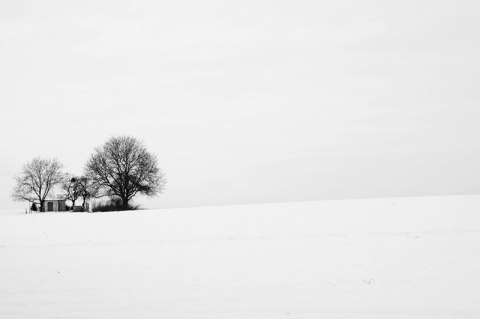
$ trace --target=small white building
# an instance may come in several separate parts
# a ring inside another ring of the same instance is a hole
[[[66,211],[66,200],[62,200],[54,199],[56,200],[50,199],[49,200],[45,200],[45,205],[44,207],[46,212],[65,211]]]

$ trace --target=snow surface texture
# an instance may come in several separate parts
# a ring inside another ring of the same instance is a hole
[[[0,318],[288,318],[480,318],[480,196],[457,196],[292,203],[103,213],[51,213],[26,215],[19,212],[0,212]]]

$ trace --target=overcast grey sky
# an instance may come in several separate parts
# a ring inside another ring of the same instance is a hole
[[[17,1],[1,0],[0,5],[0,139],[3,155],[0,161],[0,208],[25,207],[9,199],[14,176],[27,161],[39,155],[59,158],[69,173],[80,174],[94,147],[101,145],[112,135],[127,134],[143,140],[149,150],[157,154],[168,181],[166,193],[156,199],[136,201],[147,207],[162,207],[393,196],[445,195],[480,193],[480,61],[480,2],[474,1],[98,1]]]

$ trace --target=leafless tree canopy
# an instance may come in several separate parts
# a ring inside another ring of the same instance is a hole
[[[158,167],[156,156],[147,151],[142,142],[132,137],[127,136],[111,137],[103,146],[96,148],[94,153],[86,164],[86,176],[98,185],[100,196],[118,197],[122,199],[122,204],[124,209],[128,208],[128,203],[135,195],[140,194],[150,196],[154,196],[163,192],[166,181],[164,175]]]
[[[15,185],[12,192],[12,198],[16,201],[28,201],[28,202],[40,204],[40,210],[44,212],[44,202],[54,187],[62,181],[62,174],[61,170],[63,166],[57,159],[45,159],[38,157],[24,165],[21,173],[15,177]]]
[[[82,205],[85,209],[85,204],[88,199],[98,197],[99,192],[99,188],[98,184],[93,181],[89,178],[85,176],[81,176],[77,181],[79,185],[80,194],[83,199],[83,201]]]
[[[75,206],[75,203],[77,199],[81,197],[81,187],[80,178],[67,173],[63,177],[62,183],[61,184],[61,188],[63,193],[63,197],[67,200],[69,200],[72,202],[72,206]]]

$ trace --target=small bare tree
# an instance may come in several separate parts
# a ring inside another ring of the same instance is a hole
[[[75,203],[77,199],[81,197],[81,189],[80,178],[79,178],[67,173],[63,177],[63,179],[61,183],[61,187],[63,194],[63,195],[66,200],[70,200],[72,203],[72,207],[75,207]]]
[[[38,157],[24,165],[20,174],[15,177],[15,185],[12,191],[11,197],[16,201],[27,201],[31,203],[36,203],[40,205],[40,211],[44,213],[45,209],[44,204],[47,197],[55,186],[61,183],[62,179],[62,174],[61,170],[63,166],[57,159],[46,159]]]
[[[116,197],[122,199],[122,209],[128,209],[130,200],[139,193],[148,196],[154,196],[163,192],[166,182],[165,177],[157,165],[157,160],[156,156],[148,152],[142,142],[132,137],[127,136],[111,137],[103,146],[96,148],[94,153],[86,164],[86,176],[92,180],[97,186],[99,190],[99,196],[103,196]]]
[[[85,210],[86,208],[85,204],[87,200],[98,197],[99,191],[98,186],[99,185],[87,177],[83,176],[79,178],[79,180],[80,194],[83,200],[83,201],[82,205]]]

